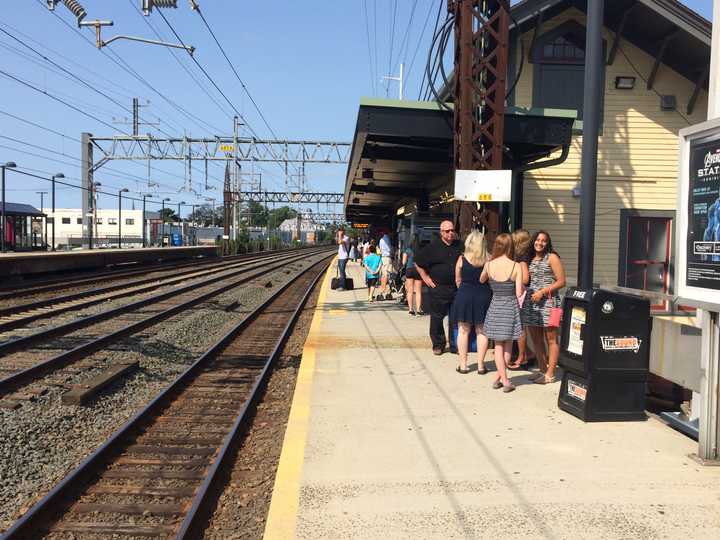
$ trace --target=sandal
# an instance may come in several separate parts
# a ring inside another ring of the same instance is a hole
[[[544,374],[542,376],[537,378],[538,379],[533,380],[533,383],[536,384],[544,385],[549,384],[556,382],[557,378],[553,377],[550,379],[546,378]]]
[[[467,368],[464,368],[464,369],[459,366],[456,367],[456,372],[460,373],[461,374],[467,374],[471,371]]]
[[[484,375],[488,373],[488,372],[487,368],[483,365],[481,368],[479,365],[477,371],[478,375]]]
[[[492,385],[492,388],[495,389],[499,389],[503,387],[504,386],[502,382],[498,379],[499,380],[494,381]]]
[[[535,381],[541,378],[544,378],[544,373],[542,372],[538,372],[531,374],[528,378],[529,380],[534,382]]]
[[[507,385],[503,385],[503,393],[509,393],[515,390],[516,388],[515,386],[510,383]]]

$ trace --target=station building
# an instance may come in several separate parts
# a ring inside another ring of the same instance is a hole
[[[658,0],[627,1],[605,0],[604,31],[606,66],[599,147],[594,278],[599,283],[672,294],[674,226],[678,164],[678,130],[706,119],[711,23],[676,1]],[[512,7],[508,84],[519,79],[507,102],[505,129],[505,167],[513,170],[513,202],[502,205],[502,224],[508,230],[521,227],[531,230],[547,229],[565,265],[570,285],[577,274],[585,37],[585,3],[568,0],[525,0]],[[386,224],[401,232],[423,232],[423,225],[437,226],[439,218],[452,215],[453,190],[452,145],[452,96],[447,85],[438,91],[441,103],[365,99],[361,100],[345,189],[346,216],[350,222]],[[670,310],[670,305],[658,304],[655,311]]]

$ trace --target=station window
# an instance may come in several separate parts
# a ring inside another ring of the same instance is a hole
[[[134,218],[126,218],[125,220],[125,224],[128,225],[134,225],[135,221]]]
[[[620,254],[618,280],[620,286],[670,295],[672,291],[673,256],[672,246],[674,211],[648,211],[623,209],[621,213]],[[656,301],[650,306],[653,311],[666,311],[670,308],[667,302]]]
[[[117,218],[108,218],[108,224],[111,225],[117,225]]]
[[[96,218],[96,224],[98,225],[102,225],[103,223],[103,219],[101,218]]]
[[[54,217],[46,217],[46,223],[49,224],[54,224]]]
[[[63,217],[62,220],[62,224],[68,224],[68,226],[71,222],[71,218],[67,217]]]
[[[530,58],[533,65],[533,107],[577,110],[578,120],[583,118],[585,42],[585,27],[574,21],[569,21],[539,36],[530,54]]]
[[[76,218],[76,224],[81,225],[83,224],[83,222],[82,218]]]

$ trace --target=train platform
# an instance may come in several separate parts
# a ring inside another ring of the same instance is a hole
[[[508,394],[492,389],[493,367],[488,375],[456,373],[456,355],[434,356],[430,349],[427,317],[412,317],[394,301],[368,304],[358,263],[349,263],[348,270],[358,288],[353,291],[330,291],[334,266],[328,271],[305,348],[283,446],[264,537],[268,539],[307,538],[720,538],[720,467],[703,467],[688,456],[697,450],[697,443],[651,416],[644,422],[586,424],[557,408],[559,383],[545,386],[530,384],[527,372],[513,372],[512,379],[518,390]]]
[[[0,253],[0,278],[26,279],[30,277],[67,272],[94,270],[121,265],[133,265],[154,264],[166,261],[176,261],[198,257],[218,257],[218,249],[213,246],[191,246],[183,247],[117,249],[102,249],[47,252],[43,251],[29,252],[16,252]]]

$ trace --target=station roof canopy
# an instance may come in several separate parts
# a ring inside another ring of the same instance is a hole
[[[28,216],[41,217],[46,215],[34,207],[28,204],[16,203],[5,202],[5,215],[13,215]]]
[[[439,103],[362,98],[360,104],[345,185],[345,208],[347,219],[352,222],[375,222],[387,220],[403,200],[437,199],[441,191],[447,187],[453,175],[453,125],[452,104],[441,107]],[[506,166],[511,168],[537,160],[570,143],[573,127],[578,130],[582,123],[575,121],[576,112],[544,109],[523,109],[508,107],[506,111],[505,124]]]

